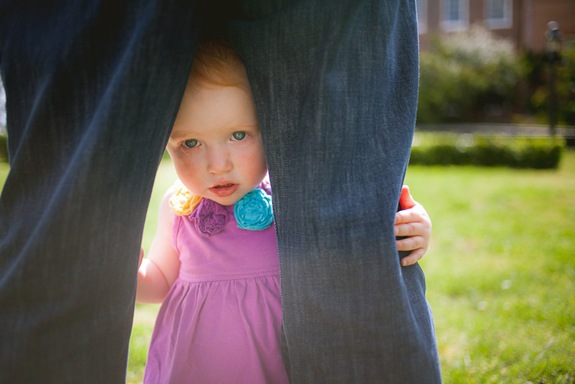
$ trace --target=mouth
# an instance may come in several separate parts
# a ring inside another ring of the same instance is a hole
[[[234,185],[233,183],[228,183],[224,184],[221,184],[215,185],[212,187],[210,188],[217,188],[215,189],[222,188],[226,188],[230,187]]]
[[[231,195],[239,188],[239,184],[229,183],[223,183],[221,184],[216,184],[209,188],[209,190],[217,196],[220,197],[226,197]]]

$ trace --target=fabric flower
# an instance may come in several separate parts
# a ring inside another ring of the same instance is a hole
[[[224,207],[208,199],[203,199],[189,218],[195,221],[196,227],[202,236],[209,237],[222,231],[229,218],[227,212]]]
[[[255,189],[248,193],[234,205],[234,214],[239,228],[250,230],[262,230],[268,228],[272,223],[274,219],[272,207],[271,196],[267,195],[262,189]]]
[[[201,201],[202,197],[195,195],[185,187],[183,183],[178,179],[175,184],[171,188],[171,192],[172,194],[169,201],[169,205],[171,209],[176,215],[181,216],[187,216],[191,214]]]

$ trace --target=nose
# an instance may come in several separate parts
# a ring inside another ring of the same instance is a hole
[[[225,173],[231,171],[233,167],[233,163],[230,154],[229,150],[226,149],[224,145],[210,148],[207,154],[208,158],[207,166],[208,164],[208,172],[214,174],[220,174]]]

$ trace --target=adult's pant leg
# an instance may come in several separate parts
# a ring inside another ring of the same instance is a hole
[[[11,169],[0,199],[0,383],[122,383],[125,379],[128,343],[132,321],[138,258],[142,229],[156,169],[182,96],[191,63],[198,25],[194,1],[15,1],[0,1],[0,68],[7,95],[7,118],[10,162]]]
[[[432,319],[425,297],[425,280],[419,265],[401,268],[393,231],[394,216],[409,155],[415,121],[418,85],[418,51],[415,0],[286,1],[244,1],[229,29],[229,37],[246,62],[262,130],[273,189],[280,260],[286,368],[293,383],[437,383],[441,381]]]

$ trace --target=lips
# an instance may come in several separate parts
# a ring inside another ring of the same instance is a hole
[[[225,182],[227,183],[221,183],[213,186],[208,189],[214,194],[219,197],[226,197],[232,195],[239,188],[239,184],[229,183]]]

